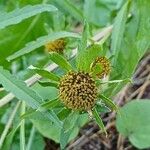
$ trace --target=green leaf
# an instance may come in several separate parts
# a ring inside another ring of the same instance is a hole
[[[113,68],[110,75],[110,80],[117,80],[127,78],[131,78],[136,68],[138,63],[145,53],[149,50],[150,46],[150,35],[149,37],[150,31],[149,33],[150,24],[146,21],[150,19],[149,12],[150,14],[150,8],[149,10],[150,5],[149,0],[145,0],[143,4],[143,0],[139,0],[137,1],[132,1],[131,4],[130,10],[131,18],[126,24],[126,30],[125,30],[123,39],[121,43],[121,46],[117,55],[114,55],[116,61],[112,64]],[[118,93],[122,87],[127,83],[123,82],[117,84],[112,85],[112,84],[106,89],[105,94],[106,95],[110,97],[110,95],[112,96],[116,95],[117,91]]]
[[[64,149],[67,144],[69,140],[69,138],[71,134],[77,120],[79,116],[78,112],[74,112],[70,114],[69,117],[67,117],[64,121],[63,128],[61,129],[60,136],[60,145],[61,149]]]
[[[20,100],[22,100],[26,102],[27,104],[28,105],[34,109],[38,109],[40,106],[43,100],[42,99],[37,93],[25,85],[25,83],[20,80],[17,79],[6,70],[4,70],[1,66],[0,69],[0,82],[4,87],[6,90],[11,92]],[[47,117],[57,125],[61,127],[61,123],[57,116],[56,115],[53,111],[49,111],[45,112],[42,112],[45,117]]]
[[[24,55],[29,53],[42,46],[46,44],[47,42],[55,40],[60,38],[71,37],[76,38],[80,38],[79,34],[70,32],[62,31],[59,32],[51,33],[45,36],[40,37],[35,41],[30,42],[25,45],[25,47],[13,54],[8,57],[7,58],[8,61],[10,61]]]
[[[41,86],[46,87],[48,86],[58,88],[58,83],[51,82],[47,81],[38,81],[38,82]]]
[[[127,136],[132,144],[139,149],[145,149],[150,147],[150,109],[150,100],[148,99],[143,99],[138,100],[135,100],[128,103],[120,109],[121,115],[117,115],[117,120],[116,125],[119,132],[125,136]]]
[[[128,0],[121,9],[117,15],[113,28],[112,35],[112,39],[111,48],[113,52],[113,55],[117,56],[115,57],[117,58],[118,53],[120,49],[122,40],[123,40],[123,36],[125,31],[125,27],[127,19],[129,8],[130,0]]]
[[[59,112],[57,115],[60,120],[64,120],[67,116],[68,118],[68,116],[71,112],[71,109],[65,108],[64,108],[60,111]]]
[[[109,107],[113,110],[118,111],[118,107],[116,106],[112,100],[101,94],[99,94],[99,98],[101,98],[102,102],[103,100],[107,107],[108,106]]]
[[[53,100],[50,100],[42,104],[41,105],[39,109],[44,109],[42,108],[46,109],[49,109],[54,107],[58,105],[59,103],[60,105],[60,102],[58,98],[57,98]]]
[[[103,123],[102,119],[100,117],[96,108],[94,108],[92,112],[95,119],[95,120],[99,126],[106,135],[107,137],[107,132]]]
[[[48,79],[56,81],[56,82],[60,80],[60,77],[53,73],[46,70],[41,69],[33,66],[29,66],[29,69],[33,70],[34,72],[40,75],[45,78],[49,78]]]
[[[20,9],[15,9],[14,11],[10,12],[6,13],[8,12],[1,13],[0,16],[0,29],[2,29],[6,27],[7,26],[19,23],[20,22],[23,20],[33,16],[40,13],[47,11],[49,12],[53,11],[57,11],[57,8],[51,5],[47,4],[37,4],[39,5],[29,6],[29,5],[24,7]]]
[[[72,66],[71,65],[64,57],[59,54],[55,52],[51,52],[50,54],[49,52],[49,56],[52,61],[58,65],[59,65],[59,68],[60,66],[63,70],[68,71],[73,70]]]
[[[78,54],[77,61],[77,67],[78,69],[86,72],[90,72],[90,66],[93,61],[101,54],[101,46],[97,44],[95,44],[90,46],[86,49],[87,50],[82,51]]]
[[[59,1],[61,0],[54,0],[55,3],[57,3],[55,4],[59,6],[69,13],[69,15],[71,15],[78,20],[81,21],[83,20],[83,15],[81,10],[76,7],[74,7],[76,6],[69,1],[67,0]]]
[[[37,113],[35,114],[31,117],[30,116],[32,123],[33,121],[33,124],[36,128],[43,136],[51,139],[58,143],[60,142],[61,129],[56,126],[56,125],[51,123],[48,119],[44,118],[43,117],[41,114]],[[82,114],[82,116],[81,114],[77,120],[73,120],[71,115],[68,119],[68,122],[70,119],[70,123],[65,125],[68,125],[68,127],[64,127],[70,129],[71,133],[70,131],[71,134],[70,134],[68,142],[71,140],[72,140],[78,135],[80,127],[84,125],[88,120],[88,118],[87,114]],[[74,128],[72,128],[73,126],[74,124]],[[65,118],[68,117],[67,115]],[[70,128],[71,125],[71,130]],[[65,122],[65,119],[64,120]]]

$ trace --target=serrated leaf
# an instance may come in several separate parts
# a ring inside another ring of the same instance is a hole
[[[0,29],[2,29],[6,27],[7,26],[19,23],[20,22],[25,19],[26,19],[35,15],[46,11],[50,12],[53,11],[57,11],[57,8],[51,5],[47,4],[36,4],[38,5],[31,6],[29,5],[19,9],[16,9],[12,11],[7,13],[5,12],[1,14],[0,15]]]
[[[52,61],[58,65],[59,65],[59,67],[66,71],[74,70],[73,69],[71,65],[64,57],[59,54],[55,52],[51,52],[50,54],[49,52],[49,56]]]
[[[106,105],[107,106],[113,110],[118,111],[118,107],[116,106],[112,100],[101,94],[99,94],[98,97],[101,98],[101,99]]]
[[[92,112],[94,117],[95,117],[95,120],[99,126],[106,135],[107,137],[107,132],[103,123],[102,119],[100,117],[96,108],[94,108]]]
[[[59,32],[51,33],[45,36],[40,37],[35,41],[30,42],[25,45],[25,47],[13,54],[8,57],[7,58],[8,61],[10,61],[24,55],[29,53],[40,47],[44,45],[50,41],[52,41],[60,38],[71,37],[76,38],[80,38],[79,34],[70,32],[62,31]]]
[[[60,80],[60,77],[53,73],[46,70],[41,69],[33,66],[31,66],[28,68],[34,71],[34,72],[40,75],[45,78],[47,78],[51,80],[53,80],[57,82]]]
[[[25,85],[25,83],[20,80],[16,79],[14,76],[9,73],[9,71],[5,70],[1,67],[0,68],[0,82],[4,87],[6,90],[12,92],[18,99],[26,102],[27,104],[28,105],[34,109],[38,109],[40,106],[43,100],[42,99],[37,93]],[[40,112],[46,117],[47,117],[53,122],[60,127],[61,127],[61,123],[57,116],[56,115],[53,111],[47,111],[45,112]]]

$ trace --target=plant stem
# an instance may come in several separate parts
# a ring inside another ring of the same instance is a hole
[[[20,150],[25,150],[25,120],[24,118],[21,122],[20,131]],[[23,100],[21,107],[21,114],[22,116],[25,112],[25,109],[26,105],[24,101]]]
[[[34,126],[33,126],[30,133],[29,139],[27,145],[26,150],[30,150],[31,148],[34,137],[35,133],[35,129]]]
[[[16,114],[21,102],[19,101],[16,105],[11,114],[5,127],[2,134],[1,133],[0,142],[0,150],[2,146],[8,132],[10,127],[12,124],[14,118]]]

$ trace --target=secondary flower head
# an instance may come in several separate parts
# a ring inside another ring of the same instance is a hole
[[[69,72],[65,75],[63,77],[60,82],[59,87],[59,92],[61,101],[69,108],[73,109],[84,110],[90,110],[94,105],[96,100],[97,94],[97,90],[95,82],[92,78],[88,73],[80,72],[76,72],[70,71],[72,72]]]
[[[102,78],[106,76],[110,73],[111,69],[109,60],[105,57],[97,57],[95,61],[92,63],[91,67],[91,71],[92,71],[96,70],[97,67],[96,76],[99,78]]]
[[[45,45],[45,50],[49,52],[52,52],[63,53],[63,51],[66,45],[66,41],[63,39],[57,39],[57,40],[49,42]]]

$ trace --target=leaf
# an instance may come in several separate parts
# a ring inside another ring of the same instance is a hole
[[[102,119],[100,117],[96,108],[94,108],[92,112],[95,119],[95,120],[99,126],[106,135],[107,137],[107,132],[103,123]]]
[[[50,100],[42,104],[41,105],[39,109],[37,110],[45,108],[43,109],[49,109],[54,107],[58,105],[59,103],[60,105],[60,100],[59,102],[58,98],[57,98],[53,100]]]
[[[128,78],[131,78],[136,68],[138,63],[145,53],[149,50],[150,46],[150,31],[149,33],[150,24],[146,21],[150,19],[149,12],[150,14],[150,8],[149,10],[150,5],[149,0],[145,0],[144,2],[141,0],[136,1],[133,1],[132,0],[130,9],[131,19],[126,23],[126,27],[121,45],[121,46],[118,53],[115,57],[116,63],[115,61],[112,65],[113,67],[110,76],[110,80],[116,80]],[[105,95],[110,97],[115,96],[117,92],[119,92],[122,87],[127,83],[123,82],[120,82],[122,83],[108,85],[110,86],[105,90]]]
[[[99,94],[99,98],[101,98],[102,102],[103,100],[107,107],[108,106],[109,107],[113,110],[118,111],[118,107],[116,106],[112,100],[101,94]]]
[[[81,10],[76,7],[74,7],[76,6],[69,1],[67,0],[59,1],[61,0],[54,0],[55,3],[57,3],[55,4],[59,6],[69,13],[69,15],[71,15],[78,20],[81,21],[83,20],[83,15]]]
[[[53,140],[58,143],[60,142],[60,135],[61,129],[56,126],[56,125],[51,123],[48,119],[43,118],[43,116],[41,114],[37,113],[32,117],[30,117],[33,124],[36,128],[43,136]],[[72,134],[70,134],[68,142],[71,140],[72,140],[78,135],[80,127],[82,127],[88,120],[88,116],[84,114],[83,114],[79,116],[77,120],[70,119],[72,118],[70,116],[68,119],[69,122],[69,118],[71,122],[69,124],[65,124],[68,125],[68,130],[69,128],[71,132],[70,133]],[[74,128],[72,128],[72,126],[74,123]],[[70,126],[70,124],[72,129],[71,131]],[[65,119],[67,117],[66,115]]]
[[[60,80],[60,77],[53,73],[46,70],[41,69],[33,66],[29,66],[29,69],[33,70],[35,72],[45,78],[49,78],[48,79],[56,81],[56,82]]]
[[[38,82],[41,86],[46,87],[48,86],[58,88],[58,83],[51,82],[47,81],[38,81]]]
[[[71,65],[64,57],[59,54],[55,52],[51,52],[50,54],[49,52],[49,56],[52,61],[58,65],[60,66],[58,67],[60,67],[64,70],[68,71],[73,70],[72,66]]]
[[[26,86],[25,83],[17,79],[6,70],[4,70],[1,66],[0,68],[0,82],[4,87],[6,90],[11,92],[20,100],[22,100],[26,102],[27,104],[28,105],[34,109],[38,109],[40,106],[42,102],[42,98],[34,91]],[[57,116],[56,115],[53,111],[48,111],[46,112],[42,112],[45,117],[47,117],[57,125],[60,127],[61,127],[61,123]]]
[[[82,51],[78,54],[77,62],[77,66],[78,70],[81,70],[86,72],[90,72],[90,66],[93,61],[101,54],[101,46],[97,44],[96,44],[89,46],[86,50]]]
[[[57,8],[51,5],[47,4],[36,4],[38,5],[31,6],[29,5],[19,9],[16,9],[12,11],[7,13],[8,12],[1,13],[0,16],[0,29],[2,29],[10,25],[16,24],[20,22],[25,19],[26,19],[35,15],[46,11],[50,12],[53,11],[57,11]]]
[[[64,149],[67,144],[69,140],[69,138],[71,134],[77,120],[79,116],[80,115],[76,112],[71,113],[64,121],[63,126],[63,128],[61,129],[60,136],[60,145],[61,149]]]
[[[40,37],[35,41],[30,42],[25,45],[25,47],[13,54],[8,57],[7,58],[8,61],[10,61],[24,55],[29,53],[42,46],[46,44],[47,42],[55,40],[60,38],[71,37],[76,38],[80,38],[79,34],[70,32],[62,31],[59,32],[51,33],[45,36]]]
[[[150,100],[148,99],[136,99],[138,100],[134,100],[128,103],[120,109],[121,115],[117,115],[117,119],[116,124],[118,131],[125,136],[127,136],[132,144],[139,149],[146,149],[150,147],[150,124],[149,126],[150,118]]]
[[[121,42],[122,42],[125,29],[125,27],[127,19],[128,12],[129,8],[130,0],[128,0],[121,9],[117,15],[117,17],[116,17],[112,33],[112,36],[111,49],[113,53],[113,55],[117,56],[116,57],[116,59],[121,46]]]

